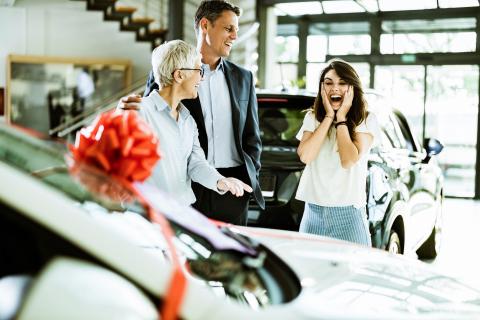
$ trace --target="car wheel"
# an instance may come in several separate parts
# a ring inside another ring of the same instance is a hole
[[[390,235],[389,240],[387,246],[387,251],[391,253],[397,254],[401,254],[402,253],[402,249],[400,239],[397,233],[393,230],[392,229]]]
[[[417,251],[417,254],[420,259],[435,259],[438,254],[440,249],[441,241],[441,226],[436,225],[433,229],[429,237],[428,238],[421,246]]]
[[[441,244],[442,234],[442,211],[441,207],[437,220],[433,229],[430,235],[424,243],[420,247],[417,251],[417,254],[420,259],[432,259],[436,258],[439,252]]]

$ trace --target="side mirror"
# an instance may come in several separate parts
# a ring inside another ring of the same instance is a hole
[[[425,138],[423,144],[427,154],[425,159],[424,160],[425,164],[429,161],[432,156],[437,155],[442,151],[444,147],[442,143],[438,140],[434,138]]]
[[[31,287],[21,308],[18,319],[89,319],[93,320],[108,319],[158,319],[158,314],[155,306],[149,298],[128,280],[109,270],[86,261],[63,257],[59,257],[48,263],[36,278]]]

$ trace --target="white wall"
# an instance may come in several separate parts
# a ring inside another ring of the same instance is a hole
[[[24,9],[9,7],[0,7],[0,83],[0,87],[6,87],[6,58],[8,54],[24,54],[26,51],[26,13]]]
[[[14,7],[0,7],[0,86],[5,88],[6,80],[6,58],[8,54],[18,54],[71,57],[90,58],[106,58],[131,59],[133,67],[133,80],[145,77],[150,69],[150,60],[151,48],[149,42],[135,42],[135,32],[120,31],[119,22],[104,21],[102,12],[86,11],[86,2],[63,0],[16,0]]]

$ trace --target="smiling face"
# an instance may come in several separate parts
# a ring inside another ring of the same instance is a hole
[[[325,75],[323,84],[324,89],[328,99],[330,103],[334,110],[338,110],[341,106],[345,95],[348,89],[349,85],[344,79],[340,78],[334,69],[330,69]]]
[[[203,79],[200,71],[202,67],[201,60],[199,56],[192,69],[199,69],[197,70],[180,70],[183,74],[183,78],[181,83],[181,87],[183,92],[182,96],[184,97],[181,99],[193,99],[197,97],[198,93],[198,88],[200,83]]]
[[[209,60],[212,59],[217,59],[221,57],[228,57],[232,47],[238,36],[238,16],[232,11],[228,10],[224,10],[213,23],[204,17],[200,23],[203,34],[202,55]]]

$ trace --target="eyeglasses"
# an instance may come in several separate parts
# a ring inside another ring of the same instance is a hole
[[[176,69],[179,70],[194,71],[195,71],[195,70],[200,72],[200,76],[203,78],[205,71],[203,68],[178,68],[180,69]]]

